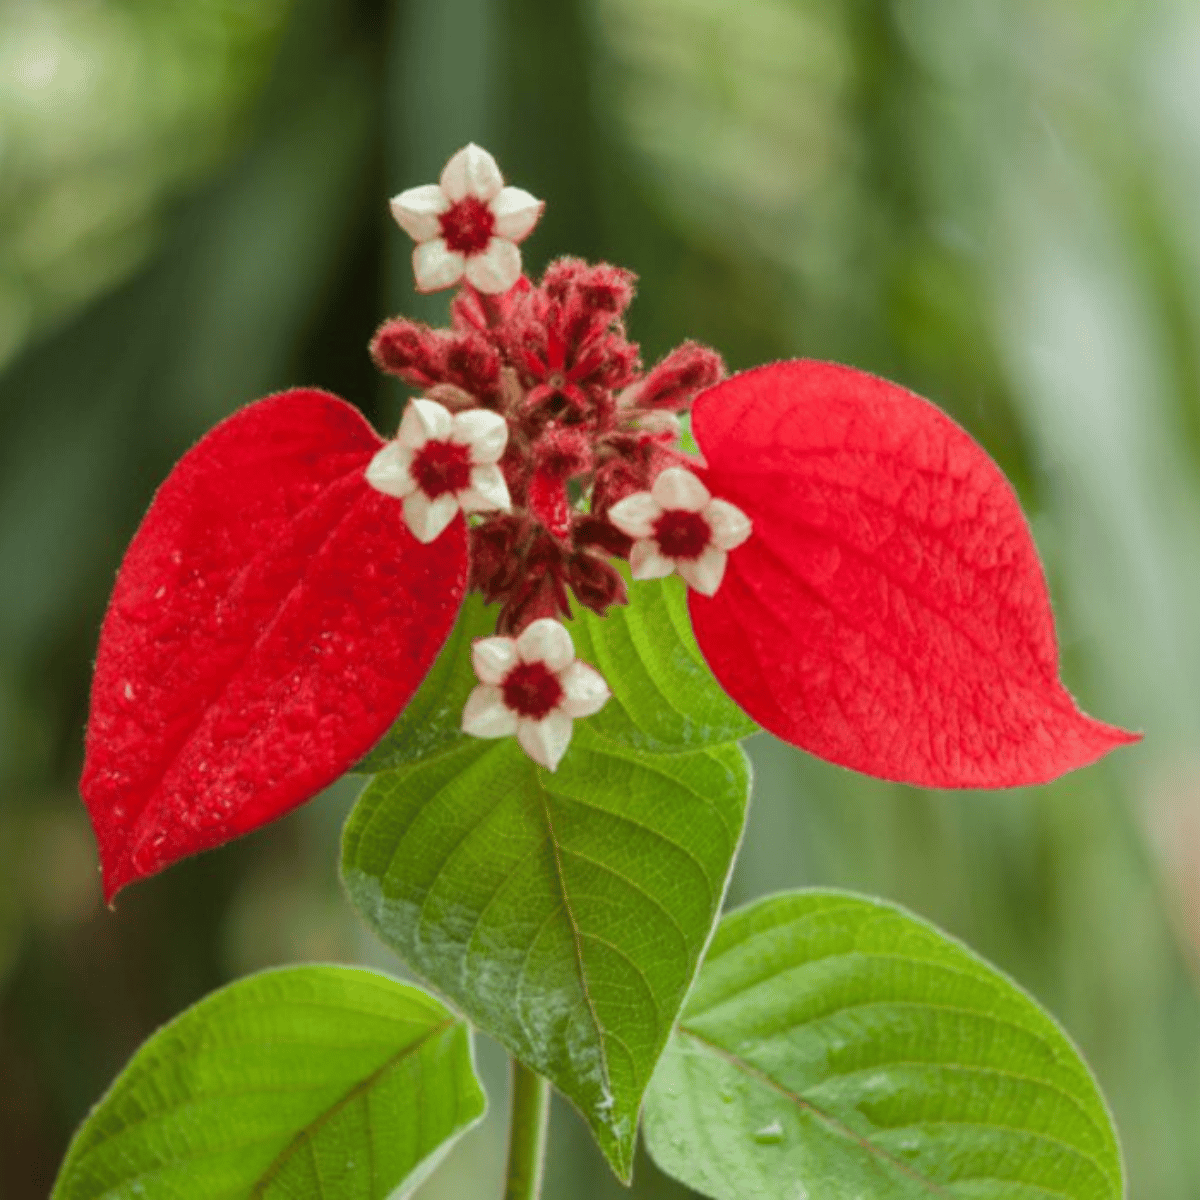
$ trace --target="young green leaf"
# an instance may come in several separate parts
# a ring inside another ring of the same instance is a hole
[[[757,732],[759,727],[732,702],[712,675],[693,638],[684,582],[674,575],[662,580],[629,583],[628,605],[611,609],[603,618],[583,609],[570,626],[578,657],[590,662],[605,676],[614,697],[589,723],[603,736],[638,749],[659,753],[673,753],[737,740]]]
[[[568,624],[578,657],[596,667],[604,676],[614,696],[599,713],[587,719],[590,727],[607,738],[636,749],[669,754],[732,742],[758,731],[756,725],[725,695],[704,661],[692,635],[684,585],[678,577],[644,582],[630,582],[625,564],[620,564],[629,586],[629,604],[613,608],[602,618],[582,608]],[[485,606],[477,593],[467,596],[457,624],[432,670],[399,720],[356,770],[362,774],[390,770],[421,760],[462,741],[461,714],[469,693],[478,681],[471,665],[471,641],[493,634],[498,606]]]
[[[200,1001],[147,1041],[74,1136],[51,1200],[91,1200],[120,1196],[209,1200],[237,1196],[277,1200],[304,1195],[329,1200],[382,1200],[421,1181],[456,1139],[482,1117],[487,1103],[474,1073],[469,1029],[440,1003],[418,989],[365,970],[322,965],[269,971],[237,982]]]
[[[1079,1054],[1054,1021],[1008,978],[926,923],[891,905],[843,893],[820,891],[775,895],[725,917],[647,1096],[645,1132],[650,1153],[662,1169],[713,1200],[822,1198],[832,1200],[970,1197],[974,1200],[1118,1200],[1123,1194],[1122,1163],[1108,1111]]]
[[[750,778],[745,757],[734,744],[673,756],[647,756],[599,737],[582,721],[572,748],[554,775],[535,766],[511,739],[493,743],[471,739],[424,762],[378,776],[369,784],[345,827],[342,870],[350,898],[377,933],[418,972],[526,1064],[547,1077],[580,1109],[617,1174],[629,1179],[642,1097],[716,921],[744,820]]]

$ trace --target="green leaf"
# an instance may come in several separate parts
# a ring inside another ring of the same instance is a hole
[[[641,750],[666,754],[735,741],[757,732],[759,728],[730,700],[707,667],[693,636],[683,581],[674,575],[664,580],[629,582],[629,605],[611,608],[603,618],[584,610],[570,625],[577,656],[591,663],[605,676],[614,697],[590,722],[592,728],[607,738]]]
[[[312,1197],[322,1200],[381,1200],[420,1183],[456,1138],[483,1117],[487,1102],[475,1076],[469,1032],[465,1024],[423,991],[365,970],[324,966],[273,970],[243,980],[210,995],[170,1023],[144,1044],[74,1137],[53,1193],[53,1200],[93,1200],[143,1196],[163,1200]]]
[[[673,753],[732,742],[757,732],[758,728],[725,694],[704,661],[692,634],[683,581],[677,578],[631,583],[625,563],[617,563],[629,585],[629,605],[612,607],[603,619],[584,609],[568,624],[578,657],[598,667],[614,694],[600,714],[588,719],[590,727],[609,739],[643,751]],[[468,595],[459,621],[420,690],[383,740],[355,770],[362,774],[390,770],[421,760],[465,740],[460,727],[462,709],[476,681],[470,658],[472,640],[493,634],[499,606],[485,606],[479,594]]]
[[[469,739],[425,762],[378,776],[369,784],[345,827],[342,870],[350,898],[382,939],[471,1018],[529,1066],[549,1078],[580,1109],[617,1174],[629,1179],[641,1100],[716,920],[744,822],[750,771],[740,748],[731,745],[671,756],[649,756],[605,740],[580,720],[571,749],[554,775],[534,765],[511,738],[496,743]]]
[[[649,1151],[663,1170],[714,1200],[793,1200],[805,1196],[841,1200],[950,1196],[973,1200],[1116,1200],[1123,1195],[1122,1164],[1109,1113],[1077,1050],[1053,1020],[1007,977],[926,923],[891,905],[843,893],[816,891],[771,897],[725,916],[647,1096],[645,1130]]]

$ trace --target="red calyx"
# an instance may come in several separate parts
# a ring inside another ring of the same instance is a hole
[[[449,250],[468,255],[477,254],[487,249],[494,231],[495,217],[488,204],[474,196],[467,196],[454,204],[438,218],[442,235]]]
[[[439,331],[401,319],[384,323],[371,345],[378,365],[457,412],[473,401],[503,414],[509,426],[509,441],[501,463],[514,511],[473,518],[471,586],[502,605],[499,631],[511,634],[541,616],[570,617],[569,588],[579,603],[599,613],[627,598],[624,582],[603,556],[628,556],[632,542],[605,519],[608,506],[632,492],[647,489],[664,466],[691,461],[672,447],[672,431],[647,432],[637,425],[642,416],[655,408],[686,407],[694,391],[719,376],[724,369],[716,353],[689,342],[668,356],[642,381],[638,347],[627,339],[621,319],[634,294],[634,275],[609,265],[564,258],[550,265],[538,286],[523,277],[508,293],[490,296],[464,285],[452,303],[453,331]],[[429,495],[459,487],[448,463],[416,462],[412,469]]]
[[[503,681],[502,688],[505,706],[521,716],[540,720],[553,710],[562,698],[563,690],[559,681],[543,662],[522,663],[512,669]]]
[[[711,541],[711,529],[700,513],[676,510],[664,513],[654,525],[654,536],[663,554],[673,558],[693,559],[699,557]]]
[[[413,477],[424,492],[433,500],[446,493],[464,490],[470,485],[471,471],[468,447],[451,442],[429,441],[414,454],[410,470]]]

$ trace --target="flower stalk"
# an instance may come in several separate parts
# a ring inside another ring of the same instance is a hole
[[[513,1058],[511,1062],[511,1097],[509,1147],[506,1181],[505,1200],[536,1200],[540,1197],[543,1176],[549,1113],[550,1086],[548,1081],[535,1073]]]

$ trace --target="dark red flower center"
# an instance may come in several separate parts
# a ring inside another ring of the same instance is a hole
[[[488,204],[473,196],[468,196],[455,203],[439,217],[441,231],[449,250],[468,255],[476,254],[486,250],[494,231],[495,217]]]
[[[694,559],[699,557],[711,542],[711,530],[706,520],[699,513],[685,510],[670,510],[659,517],[653,528],[654,536],[662,553],[667,557],[679,559]]]
[[[432,500],[446,493],[460,491],[470,486],[471,468],[468,447],[454,442],[429,440],[415,453],[410,469],[412,476],[420,487]]]
[[[543,662],[536,662],[519,665],[512,669],[504,680],[502,687],[505,705],[521,716],[539,720],[546,716],[562,699],[563,689],[557,678]]]

